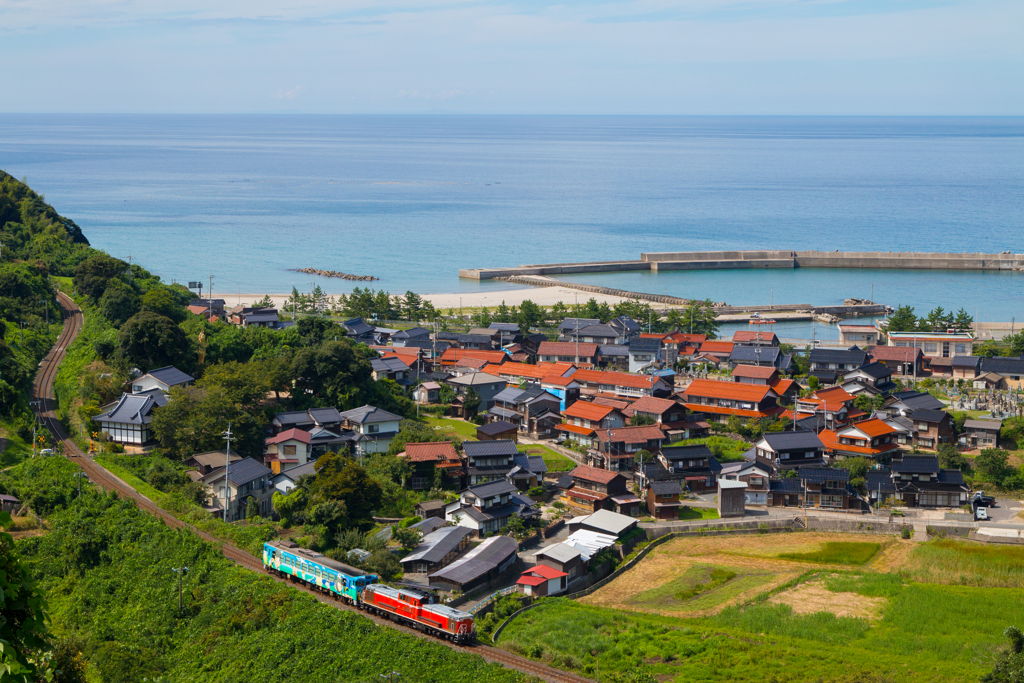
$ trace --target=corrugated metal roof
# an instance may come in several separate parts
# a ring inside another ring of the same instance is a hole
[[[169,386],[174,386],[193,381],[193,377],[183,372],[172,366],[167,366],[162,368],[151,370],[147,375]]]
[[[402,564],[417,561],[432,563],[440,561],[460,544],[464,538],[472,533],[472,528],[460,526],[443,527],[426,534],[419,545],[408,555],[400,560]]]
[[[497,568],[516,553],[518,545],[515,540],[505,536],[494,536],[486,540],[463,557],[437,572],[429,576],[430,579],[437,579],[461,585],[470,583]]]

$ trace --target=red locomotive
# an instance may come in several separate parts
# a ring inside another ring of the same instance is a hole
[[[359,604],[360,608],[458,643],[464,643],[474,640],[476,636],[474,619],[470,614],[433,602],[434,596],[427,592],[409,588],[395,588],[380,584],[370,584],[365,587]]]

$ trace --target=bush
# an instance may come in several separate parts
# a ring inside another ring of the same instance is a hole
[[[913,530],[908,527],[903,527],[901,531],[901,539],[911,539],[913,535]]]

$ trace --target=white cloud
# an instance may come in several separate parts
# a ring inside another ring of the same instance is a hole
[[[291,100],[295,98],[305,89],[300,85],[287,90],[280,89],[270,97],[274,99],[279,100]]]

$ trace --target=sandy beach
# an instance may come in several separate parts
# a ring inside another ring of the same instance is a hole
[[[499,291],[444,294],[423,294],[422,298],[429,301],[437,308],[446,311],[450,309],[472,309],[484,306],[491,308],[498,306],[504,301],[507,306],[518,305],[528,299],[541,306],[550,306],[560,301],[569,306],[574,304],[577,296],[581,304],[592,298],[613,305],[625,300],[621,297],[597,294],[561,287],[528,287],[521,289]],[[215,293],[213,297],[224,299],[228,308],[241,304],[249,304],[263,298],[264,294],[232,293]],[[290,294],[273,293],[268,295],[274,300],[277,307],[282,308]]]

